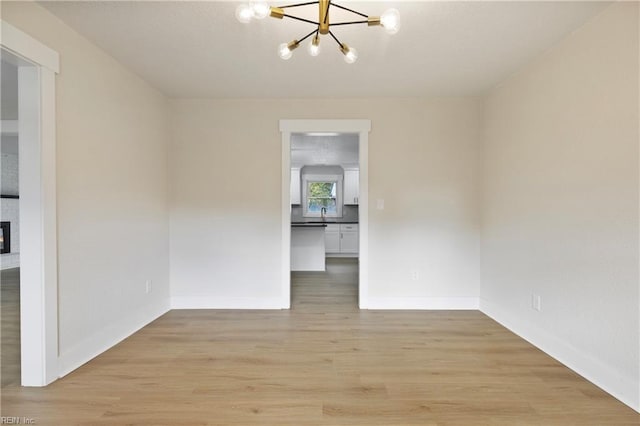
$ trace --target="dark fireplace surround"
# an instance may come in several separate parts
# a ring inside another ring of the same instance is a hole
[[[2,221],[0,224],[0,254],[5,254],[11,252],[11,247],[10,222],[6,221]]]

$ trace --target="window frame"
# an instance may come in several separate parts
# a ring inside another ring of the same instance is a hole
[[[316,174],[308,175],[306,174],[302,176],[302,195],[303,217],[322,217],[321,212],[310,212],[308,209],[308,184],[316,182],[336,182],[336,213],[326,213],[324,217],[342,217],[343,197],[343,175],[332,175]]]

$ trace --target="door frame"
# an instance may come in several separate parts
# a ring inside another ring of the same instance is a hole
[[[321,132],[356,133],[359,135],[359,294],[358,304],[360,309],[368,309],[368,262],[369,258],[368,245],[368,207],[369,203],[368,190],[368,140],[371,127],[371,120],[365,119],[282,119],[279,124],[282,139],[281,202],[281,243],[282,309],[290,309],[291,304],[290,261],[291,216],[290,189],[291,160],[290,156],[291,138],[292,133]]]
[[[57,52],[4,21],[1,20],[0,47],[18,58],[18,91],[20,101],[18,127],[19,137],[20,247],[21,276],[20,280],[21,352],[21,385],[26,386],[45,386],[58,378],[58,316],[56,182],[55,76],[59,71],[59,56]]]

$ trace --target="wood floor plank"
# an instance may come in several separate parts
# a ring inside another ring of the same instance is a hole
[[[477,311],[361,311],[357,309],[357,261],[352,259],[329,259],[327,273],[292,273],[292,307],[291,311],[173,310],[115,347],[46,388],[21,388],[13,381],[3,381],[1,415],[33,417],[39,425],[435,425],[640,425],[640,415]],[[19,329],[15,323],[8,325],[3,314],[2,329]]]
[[[19,268],[13,268],[0,271],[0,373],[0,386],[5,387],[11,385],[18,385],[20,378],[20,299],[19,295],[20,277],[20,272]]]

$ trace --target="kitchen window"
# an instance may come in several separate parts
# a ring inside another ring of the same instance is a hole
[[[304,209],[303,216],[308,217],[342,217],[342,176],[317,176],[307,175],[303,177],[303,203]]]

